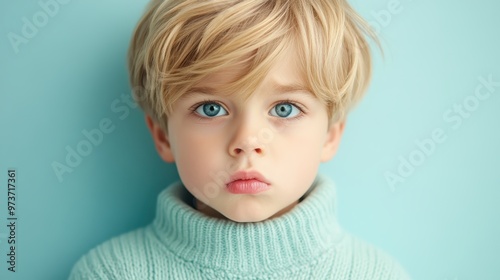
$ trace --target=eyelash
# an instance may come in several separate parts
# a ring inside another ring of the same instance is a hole
[[[284,122],[288,122],[300,119],[305,116],[305,112],[301,105],[300,105],[295,101],[288,99],[279,102],[274,105],[273,108],[279,105],[286,104],[290,104],[296,107],[300,112],[301,113],[292,118],[278,118],[279,120]],[[204,100],[195,104],[189,108],[190,113],[200,120],[205,121],[212,118],[209,118],[203,117],[196,113],[197,108],[202,105],[207,104],[216,104],[222,107],[225,107],[218,101],[207,99]],[[224,108],[227,112],[228,110]]]
[[[208,99],[206,99],[201,102],[199,102],[190,107],[189,110],[191,115],[195,116],[198,120],[205,121],[209,119],[211,119],[199,115],[196,111],[201,105],[207,104],[211,104],[213,103],[223,107],[221,103],[217,101]]]
[[[278,118],[279,120],[287,122],[291,121],[298,120],[305,116],[305,111],[301,105],[300,105],[295,101],[288,99],[286,99],[275,104],[273,107],[274,108],[279,105],[286,104],[290,104],[296,107],[300,112],[297,116],[290,118]]]

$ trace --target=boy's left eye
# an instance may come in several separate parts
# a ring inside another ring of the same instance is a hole
[[[287,103],[282,103],[278,104],[271,110],[270,114],[277,117],[284,118],[292,118],[300,114],[301,110],[291,103],[285,102]]]

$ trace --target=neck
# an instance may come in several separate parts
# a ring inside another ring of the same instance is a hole
[[[230,220],[229,219],[211,207],[194,197],[193,198],[193,208],[210,217],[222,219],[226,220]],[[299,202],[300,201],[295,201],[283,209],[282,209],[265,220],[267,220],[279,217],[284,214],[288,212],[296,206]]]

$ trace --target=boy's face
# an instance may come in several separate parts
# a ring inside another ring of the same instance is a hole
[[[223,85],[232,81],[241,74],[242,67],[234,66],[210,75],[199,83],[193,90],[175,103],[173,112],[168,118],[168,133],[164,133],[159,126],[147,117],[149,127],[152,133],[158,153],[166,162],[175,162],[184,186],[197,198],[197,208],[208,215],[227,218],[239,222],[256,222],[279,216],[293,207],[309,188],[317,175],[319,164],[330,159],[335,153],[340,141],[344,124],[338,123],[328,126],[328,115],[325,107],[313,94],[297,88],[305,88],[305,82],[296,64],[296,54],[291,47],[273,67],[257,89],[246,102],[243,98],[237,95],[223,95],[217,90]],[[252,180],[236,180],[242,171],[257,172],[263,177]]]

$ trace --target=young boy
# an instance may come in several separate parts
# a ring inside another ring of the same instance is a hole
[[[319,164],[332,158],[339,145],[347,112],[362,96],[367,86],[371,69],[369,48],[364,35],[373,36],[366,24],[344,0],[152,0],[134,33],[129,53],[130,78],[136,100],[146,113],[146,120],[159,155],[167,162],[175,162],[181,179],[164,190],[158,197],[156,217],[150,225],[112,239],[89,252],[72,268],[71,279],[409,279],[404,270],[386,254],[346,233],[338,224],[335,215],[335,191],[333,182],[318,173]]]

